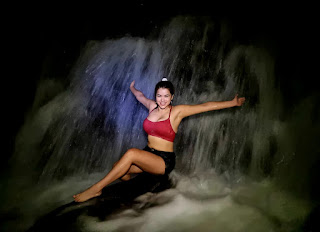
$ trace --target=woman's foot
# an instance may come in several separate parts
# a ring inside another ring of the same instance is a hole
[[[74,200],[74,201],[78,202],[82,202],[86,201],[90,199],[101,195],[102,191],[99,189],[94,185],[92,186],[88,189],[80,193],[73,196]]]

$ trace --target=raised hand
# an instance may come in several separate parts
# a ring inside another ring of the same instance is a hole
[[[135,80],[131,82],[130,87],[130,88],[134,87],[135,81]]]
[[[238,94],[236,94],[234,99],[233,100],[236,106],[241,106],[245,101],[245,97],[242,97],[238,98]]]

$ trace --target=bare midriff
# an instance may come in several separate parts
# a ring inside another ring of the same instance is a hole
[[[148,135],[148,146],[156,150],[169,152],[173,152],[173,142],[168,141],[154,136]]]

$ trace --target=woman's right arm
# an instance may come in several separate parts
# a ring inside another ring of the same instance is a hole
[[[144,106],[150,110],[152,107],[152,109],[156,107],[156,105],[155,101],[152,100],[145,97],[143,93],[135,88],[134,85],[135,81],[133,81],[130,85],[130,89],[131,91],[139,102],[143,104]]]

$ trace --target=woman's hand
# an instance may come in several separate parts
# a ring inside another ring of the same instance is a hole
[[[135,81],[132,81],[130,85],[130,89],[134,88]]]
[[[234,99],[232,100],[235,104],[235,106],[241,106],[245,101],[245,97],[242,97],[238,98],[238,94],[236,94]]]

